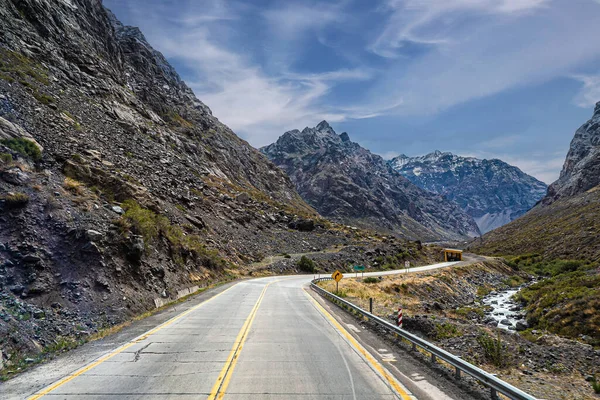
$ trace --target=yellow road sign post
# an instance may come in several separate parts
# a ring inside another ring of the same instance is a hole
[[[336,282],[336,293],[340,291],[338,289],[339,285],[339,281],[343,278],[343,274],[340,271],[336,270],[331,276]]]

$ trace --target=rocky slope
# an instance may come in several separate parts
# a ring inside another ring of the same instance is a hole
[[[290,176],[301,196],[323,215],[344,222],[397,232],[405,236],[426,240],[457,239],[478,235],[479,231],[473,219],[459,208],[457,204],[419,188],[395,171],[383,159],[350,140],[347,133],[338,134],[324,121],[315,127],[286,132],[274,143],[260,150]]]
[[[54,351],[67,348],[99,331],[154,307],[154,299],[173,300],[181,289],[231,278],[272,254],[314,252],[336,245],[350,245],[359,240],[381,242],[376,237],[330,225],[300,198],[288,176],[214,117],[208,107],[199,101],[161,54],[152,48],[137,28],[124,26],[97,0],[0,0],[0,370],[15,371],[26,365],[25,358],[37,360]],[[350,259],[352,253],[341,251],[336,256],[341,260]],[[383,253],[400,251],[384,244]]]
[[[425,156],[411,157],[400,155],[390,161],[392,167],[419,187],[441,195],[456,202],[470,215],[475,219],[482,233],[486,233],[523,215],[545,196],[547,187],[544,183],[526,174],[517,168],[497,159],[489,160],[458,156],[448,152],[436,151]]]
[[[582,125],[576,132],[572,141],[562,170],[559,179],[549,187],[548,194],[543,203],[548,204],[560,198],[567,197],[583,193],[599,185],[600,185],[600,102],[596,104],[592,118]]]

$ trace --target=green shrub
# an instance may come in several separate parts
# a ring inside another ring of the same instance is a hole
[[[379,281],[380,280],[376,277],[368,277],[363,279],[363,282],[366,284],[378,283]]]
[[[11,154],[7,153],[0,153],[0,161],[5,164],[9,164],[12,163],[13,159]]]
[[[33,96],[41,103],[45,105],[48,105],[55,102],[55,101],[54,97],[51,96],[44,93],[40,93],[36,91],[34,91]]]
[[[481,347],[483,351],[484,357],[487,361],[500,368],[506,367],[508,363],[507,353],[503,347],[499,332],[498,335],[496,339],[495,339],[486,333],[482,333],[477,337],[477,341]]]
[[[595,376],[594,376],[591,381],[591,384],[592,388],[596,394],[600,394],[600,382],[598,382],[598,381]]]
[[[439,340],[450,338],[458,337],[462,335],[462,332],[454,325],[450,323],[441,323],[435,325],[436,331],[436,339]]]
[[[201,238],[196,235],[187,235],[181,228],[170,223],[169,219],[150,210],[142,207],[133,200],[127,200],[121,205],[125,211],[119,222],[124,231],[132,230],[143,237],[147,249],[150,243],[156,243],[160,237],[166,238],[171,248],[171,254],[175,262],[182,265],[188,255],[193,255],[203,265],[209,268],[225,267],[227,263],[224,259],[220,257],[218,251],[207,249],[202,242]]]
[[[1,144],[15,151],[24,156],[29,157],[36,161],[41,158],[41,152],[35,143],[30,140],[23,138],[15,138],[11,139],[6,139],[0,140],[0,144]]]
[[[300,260],[297,262],[297,266],[301,271],[311,273],[315,272],[316,269],[314,261],[305,256],[302,256]]]
[[[2,198],[7,206],[11,208],[15,208],[24,207],[29,201],[29,196],[23,193],[10,193],[6,195],[2,197]]]

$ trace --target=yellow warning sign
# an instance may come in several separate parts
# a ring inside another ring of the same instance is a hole
[[[343,274],[337,270],[330,276],[337,282],[338,282],[343,278]]]

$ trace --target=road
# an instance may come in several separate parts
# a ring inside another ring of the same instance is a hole
[[[398,380],[333,316],[305,291],[312,276],[271,277],[242,281],[199,303],[134,339],[82,365],[75,365],[58,381],[29,393],[31,399],[192,399],[287,399],[291,398],[326,399],[413,399],[417,398]],[[24,398],[17,388],[25,381],[36,381],[37,368],[24,374],[20,382],[0,384],[0,398]],[[432,266],[412,268],[410,272],[445,267],[455,263],[444,263]],[[394,271],[381,273],[365,273],[365,275],[390,275]],[[42,367],[51,368],[54,361]]]

